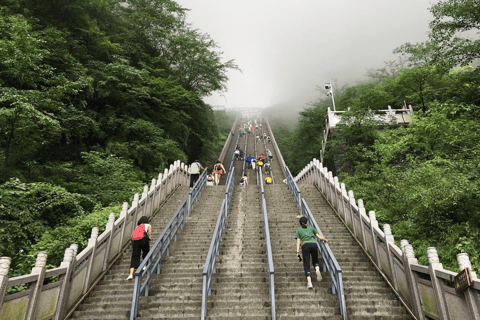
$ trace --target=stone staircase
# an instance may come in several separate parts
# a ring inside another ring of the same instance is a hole
[[[230,211],[227,217],[223,239],[220,245],[220,253],[217,258],[216,271],[212,279],[212,295],[208,297],[208,319],[241,319],[260,320],[271,319],[270,298],[268,284],[267,263],[265,249],[265,236],[263,226],[263,219],[261,211],[260,194],[260,187],[255,185],[235,186],[231,200]]]
[[[396,320],[413,319],[398,299],[386,282],[354,239],[320,192],[313,185],[299,184],[302,196],[306,201],[316,221],[325,237],[329,240],[329,244],[342,270],[344,289],[348,318],[361,320],[374,319]]]
[[[277,184],[265,186],[265,194],[267,206],[275,271],[275,288],[277,312],[277,319],[329,319],[342,320],[337,295],[331,293],[330,278],[328,272],[322,272],[322,281],[318,282],[315,276],[312,277],[313,291],[306,288],[306,279],[304,275],[303,264],[296,259],[296,247],[295,232],[299,226],[299,212],[287,185],[277,182]]]
[[[200,315],[201,304],[202,272],[203,267],[218,213],[225,190],[224,186],[205,187],[200,198],[187,221],[184,229],[179,231],[177,242],[173,242],[170,248],[170,255],[162,261],[161,274],[152,276],[149,297],[140,296],[138,319],[144,319],[161,318],[168,319],[181,317],[189,319],[198,319]],[[123,255],[71,316],[72,319],[128,319],[130,311],[133,287],[133,281],[125,280],[128,274],[132,248],[128,248]],[[189,187],[179,187],[166,202],[159,213],[151,220],[153,231],[151,245],[157,239],[183,200],[188,198]]]
[[[156,319],[173,319],[178,318],[196,320],[200,319],[201,309],[202,287],[203,282],[202,273],[221,204],[225,194],[225,186],[211,186],[205,188],[200,198],[187,221],[184,229],[179,232],[178,240],[171,246],[170,255],[162,261],[161,273],[151,279],[149,298],[141,296],[137,320]]]

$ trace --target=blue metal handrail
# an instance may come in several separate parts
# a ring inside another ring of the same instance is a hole
[[[159,275],[162,256],[166,253],[167,257],[169,254],[170,244],[172,240],[176,241],[178,229],[183,229],[186,220],[187,210],[187,204],[186,200],[183,200],[182,204],[179,206],[174,215],[164,229],[160,236],[155,242],[149,252],[135,272],[133,294],[129,319],[134,320],[137,316],[140,294],[144,291],[144,295],[148,297],[150,279],[154,271]],[[142,269],[146,266],[145,270]]]
[[[289,167],[285,167],[286,180],[290,190],[293,195],[299,209],[299,213],[302,214],[302,210],[301,205],[302,205],[301,198],[301,194],[299,189],[293,177],[288,168]]]
[[[264,193],[264,189],[262,177],[262,173],[260,171],[260,184],[261,194],[262,212],[264,225],[266,246],[266,252],[268,265],[269,287],[269,291],[271,299],[271,308],[272,320],[276,319],[275,289],[274,278],[274,273],[273,256],[271,246],[270,234],[269,230],[268,217],[266,203]]]
[[[207,182],[207,169],[209,168],[205,168],[204,170],[197,181],[195,182],[194,186],[190,189],[189,193],[188,204],[188,216],[190,216],[191,212],[191,211],[194,207],[195,202],[198,201],[199,196],[200,196],[202,191],[205,187]]]
[[[327,243],[316,238],[318,250],[321,256],[322,264],[322,270],[329,272],[331,280],[331,288],[333,294],[337,293],[339,301],[340,312],[344,320],[347,319],[344,293],[342,275],[342,271],[335,257]],[[321,230],[315,220],[305,200],[302,197],[302,212],[303,216],[307,218],[309,225],[315,228],[319,234],[323,237]]]
[[[219,252],[219,244],[222,239],[223,231],[225,227],[225,220],[228,214],[229,203],[232,194],[234,183],[234,173],[235,169],[233,166],[228,174],[226,182],[226,186],[225,197],[222,202],[219,214],[213,234],[211,242],[203,270],[202,304],[201,319],[204,320],[207,314],[207,299],[211,292],[211,282],[213,274],[216,272],[216,258]]]

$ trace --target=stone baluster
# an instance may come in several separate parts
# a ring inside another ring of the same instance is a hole
[[[438,279],[436,275],[436,270],[443,270],[443,265],[439,261],[437,250],[433,247],[429,247],[427,250],[427,254],[429,262],[429,270],[431,281],[435,295],[435,298],[440,320],[446,320],[449,318],[448,313],[446,307],[445,294],[442,280]]]
[[[185,183],[184,179],[185,175],[184,176],[185,168],[185,164],[182,162],[180,165],[179,183],[180,185],[184,185]]]
[[[166,169],[164,171],[164,178],[165,182],[163,186],[163,190],[162,201],[166,199],[168,193],[169,177],[169,171],[170,170]]]
[[[114,234],[114,229],[115,215],[112,211],[109,216],[108,222],[107,222],[105,231],[109,233],[107,243],[105,249],[104,263],[103,264],[102,271],[104,271],[107,269],[109,262],[110,253],[112,249],[113,238]]]
[[[358,235],[356,235],[361,237],[361,240],[366,251],[368,250],[367,245],[367,243],[365,235],[365,228],[364,217],[366,217],[366,208],[365,210],[363,199],[358,199],[357,204],[358,202],[358,207],[360,223],[360,230],[361,234]]]
[[[132,212],[131,216],[133,220],[133,225],[135,226],[137,221],[138,221],[139,215],[139,198],[140,198],[138,193],[136,193],[135,195],[134,193],[134,198],[132,202],[131,208],[133,208],[133,212]],[[133,230],[135,227],[133,227],[131,231],[133,231]],[[129,218],[128,216],[127,218]]]
[[[77,254],[78,250],[78,244],[71,244],[69,248],[71,248],[73,251],[73,257],[75,258]]]
[[[350,228],[353,233],[355,233],[355,227],[354,214],[354,210],[353,206],[355,205],[355,201],[354,194],[352,190],[349,190],[348,192],[349,204],[348,209],[346,215],[347,218],[348,216],[347,223],[347,227],[351,227]]]
[[[138,206],[139,198],[139,194],[137,193],[135,194],[134,195],[134,199],[133,199],[131,207],[135,207]]]
[[[4,305],[3,304],[3,299],[4,299],[7,287],[8,279],[8,275],[11,263],[11,258],[9,257],[0,257],[0,306]]]
[[[91,237],[89,238],[87,247],[92,249],[91,250],[90,255],[88,259],[88,265],[86,273],[85,281],[83,289],[83,294],[86,294],[90,285],[91,275],[97,247],[97,240],[99,231],[98,227],[93,227],[91,233]]]
[[[118,252],[120,252],[125,240],[124,239],[125,232],[127,224],[127,218],[128,206],[128,202],[124,202],[120,214],[119,220],[122,220],[123,218],[123,223],[121,227],[120,236],[120,240],[118,244],[117,251]]]
[[[37,280],[33,289],[30,294],[29,300],[26,313],[25,320],[31,320],[36,319],[36,313],[45,277],[45,268],[47,260],[47,252],[42,251],[37,254],[35,265],[32,269],[31,274],[37,275]]]
[[[419,320],[424,320],[425,318],[422,305],[423,303],[422,298],[419,291],[417,278],[416,274],[412,270],[410,266],[414,264],[417,265],[418,261],[415,257],[414,250],[411,244],[409,244],[407,240],[401,240],[402,246],[403,258],[404,264],[404,268],[406,275],[409,291],[410,291],[411,301],[413,311]]]
[[[336,209],[338,213],[338,211],[340,208],[340,204],[341,198],[338,194],[337,190],[340,189],[339,180],[337,176],[335,176],[334,179],[334,199],[335,199],[333,203],[334,209]]]
[[[339,212],[342,216],[344,220],[345,224],[346,223],[345,219],[345,213],[347,209],[346,206],[345,198],[349,198],[348,197],[345,184],[343,183],[341,183],[341,191],[342,195],[341,200],[341,207],[339,208]]]
[[[155,207],[157,207],[158,208],[163,200],[162,198],[163,190],[163,186],[162,182],[163,178],[163,174],[161,173],[159,173],[157,181],[157,187],[158,189],[156,197],[156,202]]]
[[[174,167],[172,163],[169,168],[168,184],[167,193],[168,194],[170,194],[174,187],[173,182]]]
[[[148,193],[149,189],[148,185],[144,185],[144,188],[142,194],[141,200],[145,200],[144,201],[141,212],[141,216],[146,216],[150,213],[147,211],[148,207],[149,200],[148,197]]]
[[[370,225],[372,236],[372,240],[374,252],[370,252],[375,255],[375,259],[376,263],[379,268],[381,267],[381,262],[380,257],[378,251],[378,244],[375,229],[379,229],[378,222],[376,219],[375,212],[373,211],[369,211]]]
[[[329,199],[330,201],[333,205],[334,197],[333,191],[334,187],[333,174],[331,171],[328,171],[328,181]]]
[[[151,195],[149,203],[149,216],[152,216],[156,208],[156,198],[157,196],[155,191],[156,189],[156,180],[154,177],[151,182],[150,188],[149,192]]]
[[[394,258],[391,247],[395,245],[394,242],[394,237],[392,233],[391,228],[389,224],[384,224],[383,228],[385,237],[385,243],[386,247],[389,266],[391,273],[392,279],[390,279],[393,283],[394,288],[397,290],[399,289],[398,285],[398,281],[396,276],[396,272],[394,262]]]
[[[66,308],[66,303],[68,299],[71,288],[70,283],[71,276],[74,269],[75,251],[69,247],[65,251],[63,260],[60,265],[60,267],[66,268],[65,274],[61,275],[59,281],[60,279],[61,284],[58,296],[57,306],[55,312],[53,319],[56,320],[64,319],[67,312]]]
[[[178,181],[179,163],[178,159],[177,161],[174,161],[173,166],[173,178],[172,191],[174,190],[177,185]]]
[[[480,300],[478,299],[479,295],[477,291],[470,288],[468,288],[463,292],[470,313],[471,319],[480,320]],[[468,254],[466,253],[458,253],[457,256],[457,260],[460,272],[468,268],[470,274],[471,280],[477,280],[477,275],[472,269]]]

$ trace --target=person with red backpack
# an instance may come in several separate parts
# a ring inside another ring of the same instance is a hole
[[[138,220],[137,226],[134,230],[132,236],[132,253],[130,269],[130,273],[126,280],[133,280],[133,273],[135,269],[139,267],[140,263],[140,256],[142,253],[142,260],[146,257],[149,251],[149,242],[151,238],[152,232],[152,228],[150,224],[148,224],[148,218],[144,216]]]

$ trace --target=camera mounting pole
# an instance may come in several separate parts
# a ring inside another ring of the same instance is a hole
[[[334,97],[333,88],[331,80],[330,81],[330,82],[325,83],[325,89],[330,91],[327,94],[327,96],[331,96],[332,100],[332,105],[335,112],[336,110],[335,106]]]

